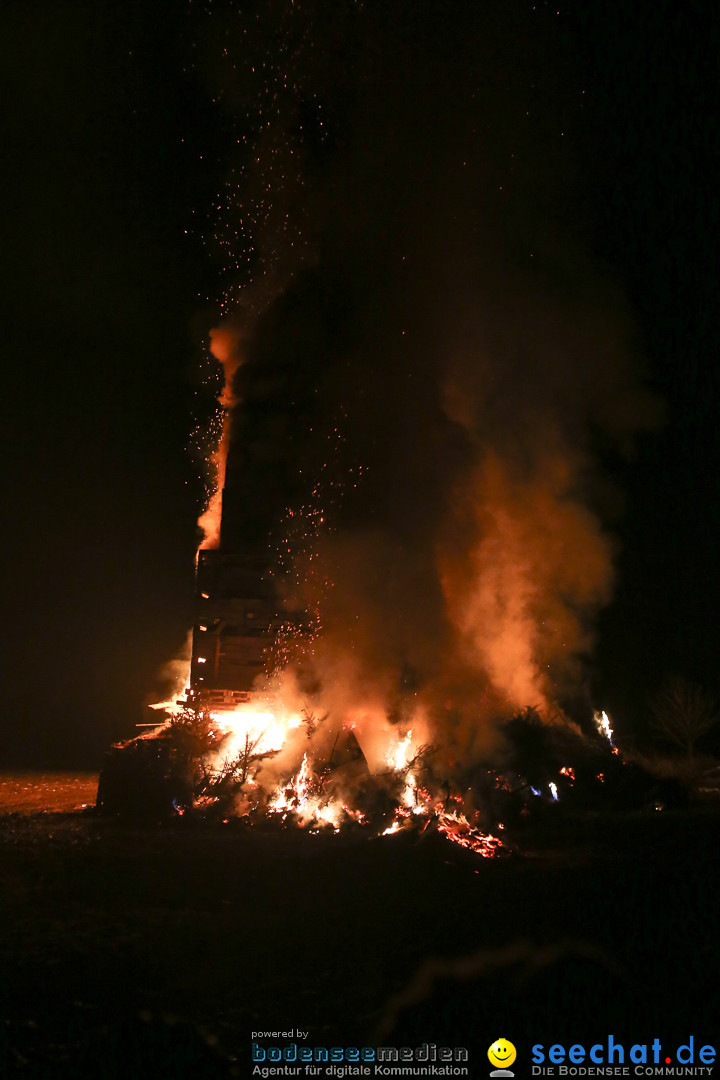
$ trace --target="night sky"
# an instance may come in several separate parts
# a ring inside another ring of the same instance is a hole
[[[509,320],[524,308],[512,285],[524,236],[531,234],[557,255],[557,276],[566,290],[573,266],[590,291],[603,281],[632,359],[633,383],[652,403],[630,439],[595,437],[593,497],[617,543],[615,597],[601,614],[590,672],[593,702],[611,712],[620,731],[645,730],[648,696],[668,673],[681,673],[720,693],[717,665],[720,441],[717,434],[718,228],[717,15],[711,3],[628,5],[469,4],[399,3],[392,17],[377,4],[299,4],[285,38],[287,4],[96,4],[87,11],[67,2],[11,5],[1,48],[7,90],[4,270],[3,529],[4,702],[0,754],[6,764],[96,765],[108,741],[131,735],[145,703],[161,691],[156,672],[180,648],[192,618],[193,558],[203,488],[191,433],[206,426],[214,408],[205,345],[228,291],[289,266],[294,276],[253,321],[250,359],[260,371],[279,348],[278,326],[293,325],[326,348],[352,351],[367,332],[358,296],[374,307],[373,342],[398,319],[395,258],[410,237],[419,251],[407,297],[441,292],[443,261],[433,260],[433,231],[466,261],[473,282],[488,281],[482,248],[502,252],[504,276],[487,287]],[[280,63],[290,45],[307,94],[273,122],[301,161],[277,205],[291,208],[293,246],[269,213],[262,246],[244,267],[230,269],[226,241],[232,215],[218,195],[231,175],[255,198],[251,148],[261,146],[254,64]],[[468,205],[453,202],[458,189],[449,162],[453,149],[471,149]],[[309,396],[328,380],[301,357],[292,372],[293,394]],[[345,513],[383,513],[373,482]],[[516,143],[511,114],[524,101],[537,120]],[[349,416],[347,458],[370,445]],[[383,384],[380,360],[367,377],[368,392]],[[510,182],[507,204],[490,194]],[[396,128],[376,118],[384,102]],[[392,469],[384,497],[395,506]],[[402,361],[412,376],[412,348]],[[379,136],[368,158],[369,131]]]

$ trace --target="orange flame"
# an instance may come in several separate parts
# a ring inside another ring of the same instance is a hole
[[[218,444],[210,456],[209,465],[213,479],[213,488],[207,507],[198,519],[198,523],[204,534],[198,549],[213,549],[218,547],[220,542],[222,507],[222,494],[225,483],[226,466],[230,439],[230,411],[236,402],[232,387],[233,377],[241,362],[238,352],[240,340],[238,333],[230,327],[223,326],[210,330],[210,352],[222,364],[224,376],[224,385],[217,402],[223,410],[222,427]]]

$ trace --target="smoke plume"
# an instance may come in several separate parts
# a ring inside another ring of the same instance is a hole
[[[618,291],[582,248],[592,229],[591,182],[572,153],[573,133],[582,123],[583,90],[570,43],[559,36],[548,12],[461,2],[450,17],[442,5],[303,2],[266,11],[250,46],[241,26],[230,29],[229,56],[259,71],[256,112],[244,114],[243,158],[234,171],[222,219],[222,236],[262,200],[265,217],[253,240],[241,235],[235,255],[250,249],[252,271],[233,276],[212,351],[223,363],[235,356],[242,298],[264,281],[266,292],[243,328],[243,364],[225,377],[235,393],[226,495],[245,507],[229,543],[281,552],[278,575],[288,606],[316,612],[315,638],[285,678],[318,708],[353,727],[369,761],[384,754],[385,731],[399,722],[413,727],[449,761],[480,755],[494,742],[494,720],[530,705],[559,718],[583,697],[595,615],[612,594],[614,541],[602,524],[599,473],[603,454],[627,451],[634,432],[655,422],[655,408],[638,375],[631,319]],[[234,76],[224,67],[226,90]]]

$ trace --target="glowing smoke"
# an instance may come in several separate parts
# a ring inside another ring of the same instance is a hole
[[[333,15],[307,2],[284,7],[270,52],[257,60],[267,84],[259,97],[262,114],[223,217],[225,242],[251,196],[261,224],[263,274],[270,283],[261,314],[243,327],[243,361],[230,460],[267,528],[268,546],[284,552],[287,602],[319,613],[320,628],[301,672],[292,674],[318,710],[354,728],[370,763],[382,760],[387,725],[422,730],[448,762],[481,755],[494,740],[494,719],[530,705],[560,717],[565,702],[581,695],[595,614],[611,595],[613,545],[600,520],[597,448],[628,449],[633,432],[654,422],[654,404],[641,387],[631,354],[632,326],[619,296],[567,237],[587,224],[576,207],[584,187],[562,138],[577,123],[579,92],[545,13],[485,14],[467,0],[451,21],[401,2],[389,16],[353,3],[333,5]],[[287,538],[288,513],[307,521],[307,506],[323,524],[310,546]],[[224,330],[213,337],[213,353],[226,365],[237,362],[237,339]],[[318,503],[319,481],[330,473],[343,490],[332,506]],[[219,542],[216,499],[201,520],[209,547]],[[221,489],[229,443],[226,425],[215,463]],[[243,286],[236,276],[224,305],[231,316]],[[309,233],[304,261],[292,238]]]

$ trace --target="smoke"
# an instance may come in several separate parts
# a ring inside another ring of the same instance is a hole
[[[185,691],[189,685],[191,664],[192,646],[192,630],[188,630],[185,641],[175,657],[166,663],[160,670],[157,677],[159,683],[163,686],[167,699],[159,702],[147,702],[150,708],[164,711],[173,706],[177,700]]]
[[[353,728],[370,764],[381,761],[394,724],[414,729],[413,743],[432,742],[447,763],[479,756],[494,743],[496,719],[529,706],[558,717],[583,695],[595,615],[612,593],[614,542],[601,522],[602,456],[627,452],[635,432],[656,423],[656,406],[640,380],[628,308],[602,268],[595,267],[578,238],[592,234],[591,184],[572,154],[572,131],[581,124],[581,85],[572,50],[545,14],[510,4],[499,12],[467,1],[450,18],[415,3],[393,5],[392,15],[361,4],[296,4],[271,10],[277,32],[262,62],[280,102],[247,154],[255,191],[259,163],[273,160],[267,146],[283,146],[278,161],[293,163],[290,181],[264,173],[271,210],[261,246],[266,299],[243,328],[243,366],[237,369],[227,496],[250,507],[270,550],[283,552],[281,583],[287,604],[317,613],[315,637],[291,676],[319,710]],[[237,356],[237,342],[222,326],[212,339],[215,356]],[[286,240],[301,217],[306,258]],[[233,542],[255,535],[247,519]]]

